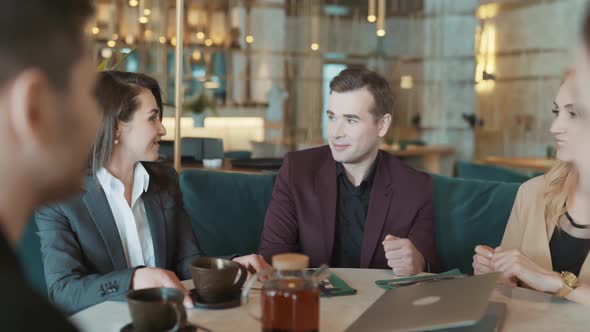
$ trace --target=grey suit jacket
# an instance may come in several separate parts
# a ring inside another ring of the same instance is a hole
[[[83,194],[68,201],[39,209],[35,214],[35,220],[38,226],[45,274],[50,301],[68,315],[105,300],[122,299],[131,286],[132,276],[137,267],[128,267],[116,224],[105,194],[97,179],[88,176]],[[202,254],[182,202],[176,172],[170,169],[167,173],[172,191],[156,185],[149,164],[145,163],[146,169],[150,174],[150,184],[147,191],[141,196],[144,203],[154,247],[155,263],[157,267],[174,271],[181,280],[190,279],[191,275],[189,265],[191,261]]]

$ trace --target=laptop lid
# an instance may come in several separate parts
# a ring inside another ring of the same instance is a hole
[[[418,331],[474,325],[484,316],[490,296],[495,286],[499,274],[494,273],[484,275],[437,281],[419,283],[411,286],[397,288],[387,291],[350,326],[347,331]]]

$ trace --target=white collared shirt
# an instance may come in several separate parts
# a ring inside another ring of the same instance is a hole
[[[131,207],[127,202],[124,195],[125,190],[122,182],[116,178],[105,168],[101,168],[97,173],[97,177],[104,191],[116,224],[118,230],[125,255],[128,267],[133,267],[141,265],[155,267],[154,248],[145,207],[140,195],[148,190],[149,180],[149,175],[141,163],[138,162],[135,167],[134,174],[133,187],[131,199]]]

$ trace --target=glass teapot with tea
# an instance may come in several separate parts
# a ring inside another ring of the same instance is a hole
[[[320,292],[319,285],[327,278],[330,273],[327,266],[323,266],[313,271],[308,271],[309,257],[305,255],[288,253],[273,256],[272,261],[273,268],[254,275],[246,284],[242,292],[242,303],[247,304],[254,285],[258,282],[262,283],[260,299],[260,315],[250,312],[253,317],[260,321],[264,332],[308,332],[319,331],[319,314]]]

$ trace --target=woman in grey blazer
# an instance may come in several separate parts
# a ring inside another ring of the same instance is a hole
[[[49,298],[54,304],[69,314],[106,300],[122,298],[128,290],[152,287],[175,287],[188,294],[179,280],[190,279],[189,261],[203,255],[184,209],[176,172],[171,168],[157,162],[159,143],[166,130],[162,124],[162,104],[159,86],[153,78],[140,74],[108,71],[100,73],[97,89],[99,103],[104,113],[103,121],[92,151],[88,176],[82,194],[65,202],[42,208],[36,212],[35,219],[38,226]],[[259,255],[234,258],[237,262],[253,270],[259,270],[269,267]],[[185,303],[189,308],[192,303],[187,295]]]

